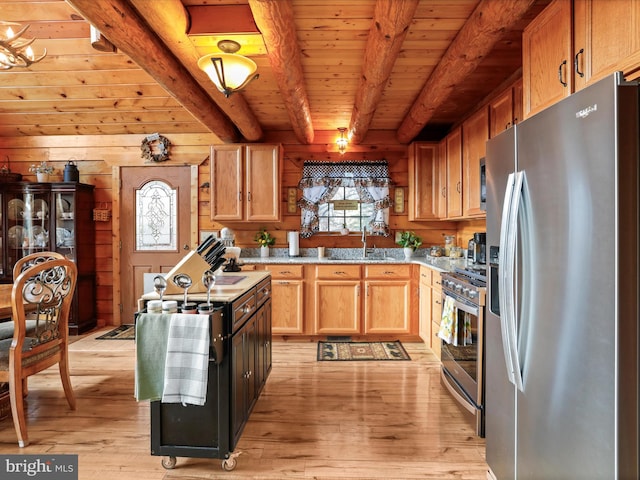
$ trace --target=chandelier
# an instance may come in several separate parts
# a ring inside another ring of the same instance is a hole
[[[260,76],[254,72],[258,69],[256,64],[253,60],[235,53],[240,49],[240,44],[232,40],[220,40],[216,46],[224,53],[216,53],[205,55],[198,60],[198,67],[206,73],[219,90],[228,98],[231,94],[240,90],[247,86],[252,81]]]
[[[346,129],[345,127],[342,127],[338,128],[339,132],[340,132],[340,136],[336,141],[336,143],[338,147],[338,150],[341,155],[345,153],[348,144],[348,140],[344,136]]]
[[[16,67],[27,67],[42,60],[46,55],[46,48],[42,55],[36,58],[31,46],[35,39],[23,39],[21,38],[30,25],[24,27],[15,34],[11,26],[19,27],[19,23],[0,21],[0,27],[7,27],[4,34],[0,33],[0,69],[7,70]]]

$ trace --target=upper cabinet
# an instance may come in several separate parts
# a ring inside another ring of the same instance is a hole
[[[500,133],[522,120],[522,79],[520,79],[511,86],[494,98],[489,105],[489,117],[490,121],[489,128],[489,138],[493,138]]]
[[[210,173],[211,177],[211,219],[219,221],[280,221],[280,178],[281,150],[278,145],[253,144],[214,145],[211,149]]]
[[[408,208],[408,217],[409,221],[432,220],[438,219],[438,206],[440,191],[438,173],[439,163],[437,143],[415,142],[409,146],[408,171],[409,197]]]
[[[572,2],[568,0],[553,0],[538,17],[527,26],[523,33],[523,56],[524,116],[528,117],[570,95],[573,90],[571,31],[571,24]]]
[[[486,143],[489,138],[489,111],[487,107],[483,108],[463,122],[462,129],[463,191],[463,216],[467,218],[474,217],[485,217],[485,211],[480,208],[480,160],[485,157],[486,149]]]
[[[446,182],[447,208],[447,218],[452,219],[463,217],[462,198],[462,131],[461,127],[456,127],[446,138],[446,154],[447,162],[446,166],[447,176]]]
[[[554,0],[523,32],[523,104],[525,118],[538,112],[576,91],[618,70],[627,74],[637,70],[640,63],[640,29],[636,27],[640,12],[640,2],[633,0],[599,1],[593,0]]]

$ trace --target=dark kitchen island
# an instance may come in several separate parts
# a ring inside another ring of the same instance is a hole
[[[177,457],[219,458],[223,460],[222,469],[229,470],[235,469],[237,453],[233,452],[254,406],[264,386],[271,369],[271,281],[269,272],[251,272],[224,273],[218,276],[211,298],[216,309],[210,316],[210,348],[206,402],[203,406],[151,401],[151,454],[167,457],[162,460],[163,467],[170,469],[175,466]],[[187,296],[190,302],[206,302],[206,293],[198,293]],[[159,298],[155,293],[143,295],[139,304],[143,312],[146,301]],[[182,295],[165,295],[164,299],[182,300]]]

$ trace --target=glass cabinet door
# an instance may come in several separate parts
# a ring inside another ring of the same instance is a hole
[[[63,191],[54,193],[55,212],[55,250],[64,255],[72,261],[76,261],[75,254],[75,196],[73,191]]]
[[[18,259],[35,252],[50,250],[50,191],[45,189],[37,190],[28,190],[21,192],[15,192],[9,191],[4,194],[7,205],[6,235],[7,247],[6,263],[3,267],[3,274],[11,277],[14,264]]]

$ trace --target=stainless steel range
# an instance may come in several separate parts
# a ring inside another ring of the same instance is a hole
[[[450,337],[442,341],[441,355],[442,363],[441,381],[454,397],[475,419],[477,435],[484,437],[484,399],[483,388],[484,366],[484,317],[486,286],[486,269],[482,268],[457,269],[442,274],[443,316],[442,322],[445,322],[445,315],[449,315],[453,326]]]

